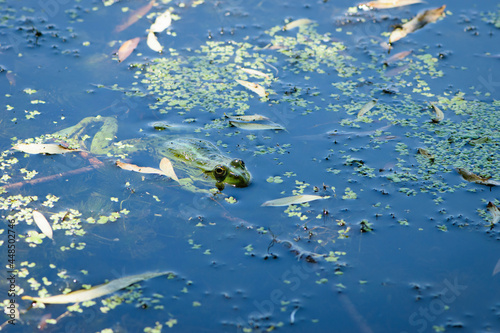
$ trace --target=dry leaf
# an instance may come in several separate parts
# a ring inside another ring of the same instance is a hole
[[[89,289],[83,289],[71,292],[67,294],[63,294],[41,298],[39,297],[23,296],[22,299],[29,300],[46,304],[62,304],[83,302],[107,295],[141,281],[168,274],[168,272],[162,272],[160,273],[146,273],[125,277],[110,281],[110,282],[93,287]]]
[[[316,195],[296,195],[298,196],[283,197],[285,198],[276,199],[267,201],[262,204],[262,206],[275,206],[273,207],[282,206],[287,206],[293,204],[300,204],[312,201],[329,198],[329,196],[324,196],[324,197]]]
[[[365,3],[359,5],[360,8],[365,7],[379,9],[385,9],[399,7],[424,2],[421,0],[378,0],[376,1],[372,1]]]
[[[500,220],[500,208],[491,202],[489,202],[487,206],[487,208],[490,213],[492,217],[491,225],[498,223]]]
[[[155,21],[150,27],[150,32],[162,33],[160,32],[162,32],[171,25],[172,18],[169,9],[162,14],[157,17]]]
[[[256,83],[251,82],[242,80],[235,79],[239,84],[252,91],[261,97],[266,97],[269,95],[268,94],[263,87]]]
[[[130,26],[135,23],[149,12],[154,5],[156,5],[155,0],[152,0],[150,3],[142,7],[137,10],[132,12],[126,22],[116,27],[115,30],[116,32],[120,32],[126,29]]]
[[[457,172],[461,175],[463,179],[467,181],[472,182],[483,185],[494,186],[500,186],[500,182],[493,180],[489,179],[492,177],[482,177],[475,174],[465,169],[461,168],[456,168]]]
[[[116,165],[122,169],[141,173],[146,174],[155,174],[164,175],[168,176],[165,172],[159,169],[154,168],[150,167],[141,167],[133,164],[125,163],[120,161],[116,161]]]
[[[159,166],[162,172],[163,170],[164,174],[173,179],[176,181],[180,181],[179,180],[173,168],[171,161],[167,158],[164,157],[160,162],[160,164]]]
[[[240,67],[240,71],[241,70],[248,74],[257,76],[262,77],[269,78],[269,75],[264,73],[257,70],[245,68]]]
[[[256,114],[252,115],[236,116],[225,115],[227,114],[224,115],[231,120],[247,122],[251,121],[255,121],[268,120],[270,119],[262,115]]]
[[[140,36],[132,39],[128,40],[122,44],[118,51],[118,56],[119,62],[121,62],[127,58],[133,51],[137,46],[140,40]]]
[[[436,117],[432,119],[432,122],[437,123],[443,120],[444,120],[444,114],[435,104],[431,103],[431,105],[434,110],[436,114]]]
[[[17,144],[11,148],[30,154],[64,154],[64,153],[80,151],[81,150],[67,148],[59,144],[38,144],[33,143],[29,144]]]
[[[44,234],[51,239],[53,239],[53,231],[51,226],[47,220],[44,216],[44,215],[37,211],[33,211],[33,219],[35,223],[39,228],[42,232]]]
[[[273,123],[265,124],[253,122],[252,122],[251,122],[229,121],[230,124],[234,126],[242,129],[251,130],[283,130],[286,129],[282,126],[278,124]]]
[[[406,35],[422,28],[427,24],[435,22],[444,12],[446,5],[441,6],[441,7],[424,11],[419,13],[418,15],[411,20],[407,22],[400,27],[396,28],[391,34],[389,38],[389,43],[393,43],[398,40],[405,37]]]
[[[359,118],[363,116],[366,112],[370,111],[377,103],[377,100],[371,100],[362,107],[358,113],[357,117]]]
[[[500,258],[497,262],[497,263],[493,271],[492,276],[493,276],[500,272]]]
[[[163,46],[159,43],[157,38],[154,32],[149,32],[147,38],[147,44],[149,48],[156,52],[162,52],[163,48]]]
[[[396,61],[404,59],[406,57],[412,53],[412,51],[410,50],[408,51],[403,51],[393,55],[385,60],[383,64],[388,65]]]
[[[287,24],[283,27],[283,31],[290,30],[297,27],[309,24],[314,22],[313,20],[307,19],[303,18],[305,19],[299,19],[291,22]]]

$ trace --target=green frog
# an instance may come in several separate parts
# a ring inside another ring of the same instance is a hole
[[[250,182],[251,176],[241,159],[232,159],[222,154],[218,148],[210,142],[194,138],[174,138],[162,136],[155,136],[143,139],[135,139],[113,142],[118,129],[117,119],[110,117],[102,117],[98,116],[83,118],[78,124],[53,134],[54,137],[66,140],[79,142],[84,146],[85,139],[89,138],[85,133],[89,127],[100,124],[100,128],[93,138],[90,149],[93,154],[124,157],[131,153],[139,151],[148,151],[162,157],[168,158],[172,163],[175,171],[182,170],[189,178],[178,179],[182,187],[194,192],[208,192],[204,190],[200,190],[193,185],[193,181],[215,184],[219,192],[227,185],[238,187],[246,187]]]

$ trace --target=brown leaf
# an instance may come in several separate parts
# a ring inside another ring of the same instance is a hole
[[[117,53],[118,55],[119,62],[121,62],[127,58],[133,51],[137,46],[140,40],[140,36],[132,39],[128,40],[122,44]]]
[[[487,206],[487,208],[490,213],[492,217],[491,225],[498,223],[500,220],[500,208],[491,202],[489,202]]]
[[[412,51],[410,50],[408,51],[403,51],[393,55],[385,60],[383,64],[388,65],[399,60],[401,60],[403,59],[412,53]]]
[[[126,29],[148,13],[155,4],[156,6],[155,0],[152,0],[150,3],[132,12],[126,22],[120,25],[115,28],[115,32],[120,32]]]
[[[393,43],[409,34],[414,32],[422,28],[429,23],[432,23],[442,16],[447,5],[440,6],[442,7],[427,10],[419,13],[418,15],[411,20],[407,22],[400,27],[396,28],[391,34],[389,38],[389,43]]]
[[[467,181],[472,182],[483,185],[494,186],[500,186],[500,182],[493,180],[489,179],[492,177],[482,177],[475,174],[465,169],[461,168],[456,168],[457,172],[461,175],[463,179]]]

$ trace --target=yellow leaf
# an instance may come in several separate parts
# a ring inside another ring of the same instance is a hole
[[[44,215],[37,211],[33,211],[33,218],[35,223],[39,228],[42,232],[44,234],[51,239],[53,239],[53,231],[50,224],[44,216]]]

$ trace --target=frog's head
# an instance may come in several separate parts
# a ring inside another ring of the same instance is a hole
[[[251,176],[247,169],[246,170],[245,164],[242,160],[238,159],[234,159],[228,165],[224,165],[220,164],[215,166],[212,172],[214,178],[217,182],[219,188],[222,184],[226,184],[237,187],[246,187],[250,182]]]

